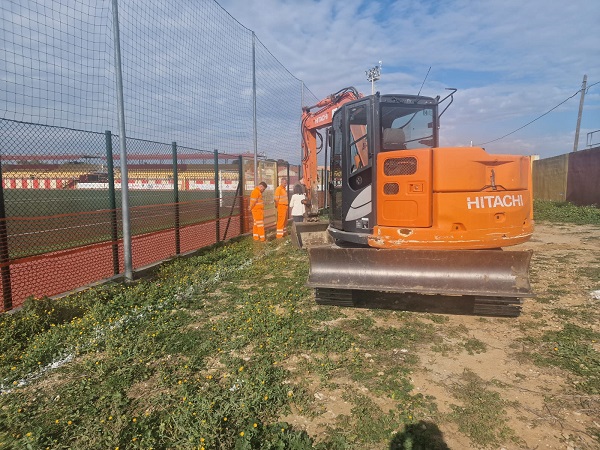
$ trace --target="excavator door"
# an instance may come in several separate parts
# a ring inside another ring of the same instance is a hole
[[[372,230],[375,218],[373,195],[373,162],[372,137],[369,131],[371,127],[371,101],[367,99],[345,105],[333,116],[333,142],[331,160],[331,169],[330,196],[331,214],[330,221],[333,228],[349,233],[348,239],[353,240],[358,234],[357,243],[366,243],[366,237]],[[359,238],[364,234],[364,242]]]

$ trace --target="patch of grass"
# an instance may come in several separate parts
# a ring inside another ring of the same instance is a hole
[[[473,337],[470,327],[445,315],[315,306],[312,289],[307,289],[308,255],[293,249],[287,240],[260,244],[242,240],[203,252],[194,258],[176,260],[160,268],[155,278],[130,285],[106,285],[56,301],[31,298],[20,311],[0,316],[0,448],[160,448],[342,450],[419,448],[447,448],[432,420],[449,419],[480,448],[500,445],[515,439],[507,424],[506,403],[499,395],[504,386],[467,372],[450,390],[457,400],[450,415],[439,414],[434,398],[415,393],[411,379],[427,364],[420,361],[421,355],[458,357],[488,351],[485,343]],[[598,334],[590,330],[599,316],[592,302],[582,307],[545,307],[519,319],[515,325],[526,338],[510,345],[515,360],[560,368],[584,395],[598,394]],[[345,398],[344,415],[314,396],[318,392]],[[553,302],[566,294],[562,285],[554,284],[540,301]],[[289,423],[311,422],[320,434],[312,436]],[[547,331],[556,320],[578,322],[553,333]],[[540,273],[552,266],[553,259],[537,258]],[[476,324],[493,328],[500,319],[480,318]],[[595,280],[592,263],[578,274]],[[515,377],[527,379],[526,372]]]
[[[570,319],[578,316],[578,312],[576,309],[572,308],[568,309],[566,308],[553,308],[553,313],[557,316],[563,319]]]
[[[486,448],[499,445],[503,441],[516,439],[514,433],[507,425],[508,420],[505,408],[506,403],[496,391],[489,389],[490,383],[486,382],[469,370],[465,370],[460,380],[450,387],[451,391],[455,398],[460,401],[462,405],[451,405],[452,411],[447,417],[456,423],[460,431],[467,435],[476,446]]]
[[[600,333],[570,323],[566,323],[561,331],[548,331],[539,338],[530,340],[535,346],[535,351],[531,353],[531,357],[536,364],[547,366],[553,366],[561,368],[569,372],[576,377],[574,381],[577,389],[585,393],[595,395],[600,394],[600,353],[595,350],[593,346],[600,338]]]
[[[443,356],[449,356],[454,350],[455,352],[455,346],[447,342],[440,342],[442,343],[433,344],[431,347],[431,351],[436,352],[434,353],[439,353]]]
[[[600,210],[596,205],[588,206],[577,206],[567,202],[558,202],[534,199],[534,216],[537,221],[547,221],[557,223],[591,224],[600,225]]]
[[[470,355],[471,355],[487,352],[487,345],[482,341],[478,339],[474,338],[468,338],[463,344],[464,347]]]
[[[398,426],[397,414],[394,410],[384,411],[369,397],[358,393],[346,393],[343,398],[354,405],[350,416],[345,415],[339,416],[336,424],[338,429],[344,430],[344,436],[347,442],[354,444],[359,442],[367,444],[374,444],[380,442],[386,442]]]
[[[539,295],[534,298],[534,299],[537,303],[548,304],[552,303],[552,302],[557,300],[561,297],[554,295]]]
[[[576,272],[578,276],[587,278],[596,283],[600,283],[600,261],[597,260],[593,266],[583,267],[579,267]]]
[[[324,449],[371,448],[374,441],[388,447],[393,431],[434,409],[433,399],[411,394],[410,374],[419,361],[417,347],[438,338],[434,323],[417,320],[417,315],[378,310],[377,317],[398,327],[378,327],[369,310],[351,314],[349,320],[344,308],[315,306],[312,291],[305,286],[308,269],[308,256],[293,249],[288,240],[259,245],[243,240],[210,250],[194,258],[176,260],[160,268],[155,278],[130,285],[105,285],[60,300],[32,299],[19,311],[0,318],[0,448],[101,448]],[[355,391],[355,380],[362,380],[369,393],[367,400],[353,396],[355,412],[369,418],[353,418],[361,433],[345,429],[342,422],[331,425],[329,436],[316,443],[313,437],[279,420],[292,412],[317,420],[324,412],[313,398],[314,389]],[[391,411],[381,411],[374,399],[379,397],[392,405]]]

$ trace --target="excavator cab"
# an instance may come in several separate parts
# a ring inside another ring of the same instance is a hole
[[[345,89],[318,105],[324,108],[311,115],[310,108],[305,109],[303,119],[304,152],[307,161],[316,155],[311,134],[320,126],[330,126],[329,224],[318,229],[323,239],[307,240],[303,237],[317,228],[294,228],[292,234],[301,235],[308,248],[311,266],[308,284],[315,288],[317,302],[321,304],[353,305],[361,292],[374,292],[431,295],[472,296],[475,300],[475,312],[517,316],[521,298],[531,296],[528,275],[531,252],[503,251],[499,249],[526,242],[533,233],[530,164],[529,157],[510,155],[491,155],[481,148],[439,147],[440,115],[439,106],[446,99],[409,95],[349,96]]]
[[[373,192],[378,175],[376,162],[379,154],[386,152],[437,147],[438,141],[438,130],[437,99],[415,96],[374,95],[348,103],[339,108],[333,116],[331,134],[331,149],[329,193],[330,197],[332,234],[335,239],[368,245],[368,237],[373,231],[373,227],[377,222],[377,203]],[[411,157],[404,157],[397,160],[390,160],[385,168],[386,172],[401,173],[409,173],[416,169],[416,160]],[[399,184],[388,184],[384,188],[385,194],[398,193]],[[430,222],[430,214],[423,210],[422,214],[427,215],[426,222]]]

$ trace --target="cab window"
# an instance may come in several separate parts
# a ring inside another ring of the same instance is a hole
[[[350,151],[348,154],[349,159],[348,164],[351,174],[370,165],[371,152],[369,150],[369,145],[367,135],[367,109],[366,105],[361,105],[350,109],[348,118],[349,122],[349,144]]]

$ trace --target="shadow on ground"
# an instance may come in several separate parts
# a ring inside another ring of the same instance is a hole
[[[390,443],[389,450],[450,450],[444,441],[443,434],[437,426],[437,425],[431,422],[421,421],[417,423],[408,425],[403,431],[396,434]]]

